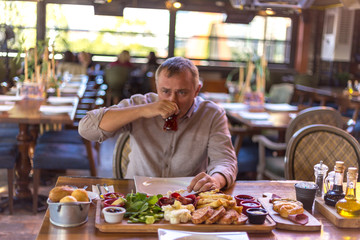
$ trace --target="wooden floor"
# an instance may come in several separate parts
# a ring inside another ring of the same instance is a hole
[[[9,215],[6,208],[4,212],[0,213],[0,240],[31,240],[35,239],[40,228],[43,217],[46,211],[40,212],[34,215],[31,210],[31,202],[26,204],[16,205],[14,211],[13,215]],[[101,146],[100,154],[101,158],[101,163],[98,169],[98,176],[103,177],[112,177],[112,154],[114,142],[115,141],[109,140],[104,142]],[[7,195],[7,177],[6,170],[0,169],[0,196],[2,197]],[[42,195],[47,196],[50,190],[54,185],[56,181],[56,177],[55,174],[52,178],[48,178],[47,184],[40,187],[39,193]],[[70,170],[65,173],[66,175],[83,176],[90,175],[89,171],[85,170],[73,171],[75,170]]]

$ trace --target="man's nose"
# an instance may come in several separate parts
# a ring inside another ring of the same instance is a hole
[[[176,92],[172,93],[170,97],[170,101],[175,102],[176,102],[177,96],[176,98],[176,93],[174,93]]]

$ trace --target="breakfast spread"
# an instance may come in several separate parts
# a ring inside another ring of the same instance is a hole
[[[212,224],[227,225],[242,225],[246,223],[248,218],[243,212],[243,207],[237,205],[236,200],[230,195],[222,193],[218,190],[214,190],[193,194],[186,195],[184,191],[180,191],[168,192],[167,196],[159,195],[149,196],[143,193],[130,193],[125,196],[120,193],[111,193],[106,196],[113,196],[113,199],[107,199],[102,202],[103,207],[112,206],[109,200],[114,204],[120,203],[126,210],[125,217],[128,223],[140,223],[151,224],[159,222],[163,219],[164,223],[174,224],[191,223],[198,225],[203,224],[208,225]]]

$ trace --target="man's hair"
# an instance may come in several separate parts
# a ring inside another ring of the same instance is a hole
[[[197,67],[188,59],[181,57],[172,57],[163,62],[158,68],[155,74],[156,82],[157,84],[158,78],[161,72],[166,71],[168,77],[178,74],[186,70],[189,70],[193,78],[194,86],[196,90],[199,84],[200,84],[199,79],[199,72]]]

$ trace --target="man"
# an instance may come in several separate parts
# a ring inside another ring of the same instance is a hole
[[[237,159],[233,148],[224,110],[211,101],[206,101],[197,96],[201,87],[198,70],[190,60],[180,57],[174,57],[166,60],[156,71],[156,86],[158,94],[150,93],[143,95],[138,94],[123,100],[118,105],[91,111],[80,121],[79,132],[83,137],[92,141],[101,141],[113,136],[119,131],[129,131],[131,151],[129,156],[130,160],[125,178],[130,178],[137,175],[142,176],[167,177],[195,176],[188,187],[187,191],[203,191],[230,187],[235,182],[237,171]],[[164,119],[176,114],[179,128],[175,131],[163,131]]]

